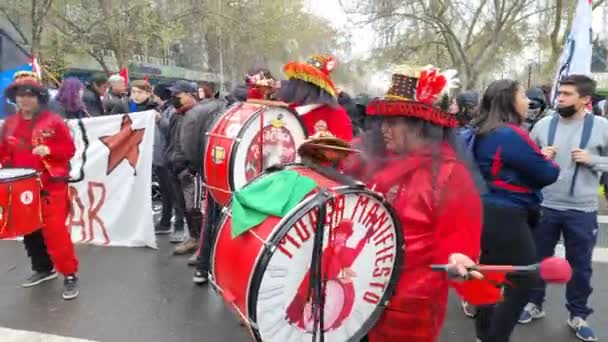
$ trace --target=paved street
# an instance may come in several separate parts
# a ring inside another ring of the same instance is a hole
[[[201,288],[194,286],[190,280],[192,270],[186,266],[186,259],[171,256],[169,243],[162,237],[159,250],[78,246],[78,254],[81,260],[81,295],[75,302],[65,302],[60,299],[61,281],[57,280],[34,289],[22,289],[18,285],[28,275],[29,267],[28,259],[20,242],[0,241],[0,342],[78,342],[84,340],[110,342],[154,342],[247,341],[247,335],[214,292],[207,287]],[[576,341],[565,327],[566,312],[563,308],[563,288],[555,287],[550,290],[549,318],[527,327],[519,327],[514,341],[546,341],[557,342]],[[591,321],[602,340],[608,341],[608,265],[598,264],[596,268],[594,305],[598,313]],[[464,318],[459,309],[458,303],[453,301],[441,342],[475,341],[472,331],[472,321]],[[65,339],[37,333],[72,337],[77,339]]]

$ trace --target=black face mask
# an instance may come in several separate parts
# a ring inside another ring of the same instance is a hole
[[[171,99],[171,101],[172,105],[177,109],[181,108],[184,105],[181,103],[181,99],[177,97],[175,97]]]
[[[577,111],[574,105],[570,105],[572,106],[563,107],[559,107],[558,106],[557,111],[561,117],[565,118],[569,118],[573,116]]]

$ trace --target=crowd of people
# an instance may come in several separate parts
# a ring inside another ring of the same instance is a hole
[[[476,281],[462,281],[469,278],[481,279],[484,275],[467,269],[475,264],[528,265],[552,256],[561,235],[574,274],[566,289],[568,324],[581,341],[597,341],[595,333],[586,320],[593,312],[588,299],[591,294],[592,254],[597,235],[598,188],[601,174],[608,171],[608,127],[604,100],[595,94],[596,82],[583,75],[570,75],[558,84],[555,109],[546,88],[526,89],[515,80],[496,80],[482,94],[468,90],[451,97],[450,76],[436,69],[408,70],[395,73],[389,91],[377,99],[363,94],[354,98],[334,85],[330,76],[336,64],[332,57],[318,55],[305,62],[292,62],[283,67],[287,80],[277,81],[266,68],[253,70],[246,76],[244,84],[222,97],[212,83],[181,81],[153,86],[141,79],[127,84],[120,75],[93,77],[86,86],[77,78],[66,78],[52,100],[33,74],[19,73],[5,95],[15,114],[4,124],[0,138],[0,162],[3,167],[30,167],[42,172],[44,189],[51,194],[42,214],[49,218],[43,229],[24,238],[34,273],[23,285],[34,286],[56,277],[58,271],[66,276],[64,299],[73,299],[78,295],[76,257],[65,226],[66,208],[65,196],[70,159],[74,152],[71,137],[55,134],[25,147],[12,140],[31,141],[37,130],[26,125],[33,120],[42,127],[61,133],[67,128],[60,118],[80,118],[154,110],[156,115],[153,167],[161,189],[162,211],[154,232],[169,235],[176,255],[189,255],[188,264],[196,266],[193,281],[198,284],[207,283],[214,234],[222,208],[205,190],[203,163],[205,135],[214,121],[231,103],[256,99],[283,101],[299,114],[311,137],[328,134],[350,143],[361,152],[341,162],[338,170],[362,181],[370,188],[382,194],[391,203],[403,228],[406,250],[402,274],[390,304],[365,340],[374,341],[396,340],[430,342],[437,340],[445,317],[448,287],[452,286],[462,295],[465,314],[475,318],[477,338],[483,342],[508,342],[517,323],[525,324],[545,316],[543,307],[545,285],[537,276],[508,275],[497,303],[481,303],[466,289]],[[431,270],[430,264],[448,264],[460,274],[457,280]]]

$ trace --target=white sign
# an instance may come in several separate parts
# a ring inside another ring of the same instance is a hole
[[[156,241],[153,227],[151,197],[152,157],[155,123],[153,111],[149,111],[123,115],[115,115],[67,121],[77,148],[76,153],[71,163],[71,179],[77,181],[70,184],[70,199],[72,209],[69,218],[73,241],[79,243],[90,243],[99,245],[136,247],[145,246],[156,248]]]

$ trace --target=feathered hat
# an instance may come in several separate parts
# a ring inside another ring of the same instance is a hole
[[[29,78],[21,78],[23,79],[18,79],[8,86],[5,90],[5,97],[11,101],[15,103],[17,94],[20,92],[31,94],[38,97],[41,103],[47,103],[49,99],[49,94],[46,88],[45,88],[37,81],[33,79]]]
[[[337,67],[337,61],[333,56],[327,55],[313,55],[306,63],[298,62],[291,62],[286,64],[283,69],[284,73],[288,79],[298,79],[313,84],[326,92],[335,98],[337,98],[338,91],[330,77],[331,72]]]
[[[455,70],[447,70],[443,72],[432,66],[421,68],[414,68],[406,66],[398,67],[392,77],[392,83],[385,97],[375,99],[368,103],[366,110],[367,115],[415,117],[445,127],[458,127],[458,122],[454,116],[437,107],[436,104],[443,94],[447,93],[450,89],[455,87],[458,83]]]

